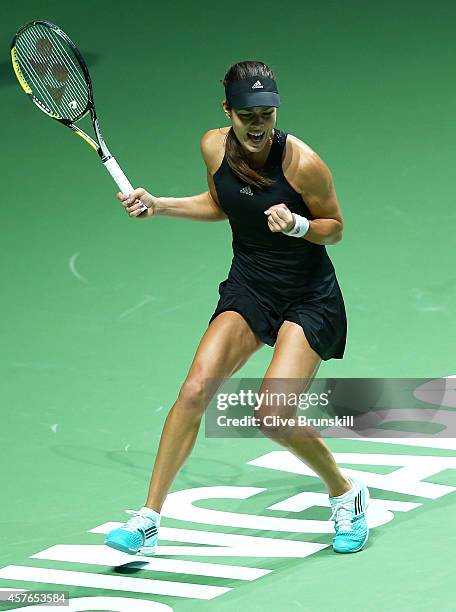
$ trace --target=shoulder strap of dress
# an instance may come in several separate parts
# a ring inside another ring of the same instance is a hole
[[[274,138],[272,146],[271,154],[269,160],[271,164],[275,165],[280,163],[281,165],[283,155],[283,151],[286,143],[287,133],[276,128],[275,129],[274,134]]]

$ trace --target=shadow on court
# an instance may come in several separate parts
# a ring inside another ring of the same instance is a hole
[[[148,485],[154,458],[153,452],[133,451],[106,451],[85,446],[67,445],[58,445],[49,447],[56,455],[72,460],[80,464],[86,464],[106,468],[117,473],[121,472],[126,473],[137,479],[143,481],[145,486]],[[212,480],[207,473],[207,461],[194,458],[190,465],[184,466],[180,473],[180,481],[187,486],[209,486],[214,484],[213,478],[219,484],[237,484],[244,470],[234,464],[216,459],[211,459],[211,471],[214,475]]]

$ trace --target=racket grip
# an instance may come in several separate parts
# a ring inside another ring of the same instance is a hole
[[[104,165],[119,188],[121,192],[128,196],[132,193],[133,189],[131,184],[126,176],[118,164],[114,157],[110,157],[109,159],[103,162]],[[141,212],[147,210],[147,206],[142,204]]]

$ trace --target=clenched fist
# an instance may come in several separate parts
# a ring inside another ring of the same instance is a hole
[[[280,204],[274,205],[268,208],[264,213],[267,215],[268,225],[271,232],[283,232],[290,231],[295,226],[295,219],[292,213],[285,204],[281,203]]]

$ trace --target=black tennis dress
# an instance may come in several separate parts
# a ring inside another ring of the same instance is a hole
[[[304,216],[311,220],[312,216],[300,194],[293,189],[284,176],[282,165],[287,133],[275,128],[272,146],[263,170],[268,177],[276,180],[272,186],[260,189],[246,184],[234,174],[224,157],[221,165],[213,176],[214,182],[221,207],[227,216],[232,230],[233,259],[228,276],[219,286],[220,299],[209,323],[222,312],[232,310],[242,315],[258,338],[264,343],[274,346],[280,326],[286,320],[294,322],[301,326],[310,345],[323,360],[343,357],[345,347],[347,326],[344,302],[332,263],[324,245],[317,245],[303,238],[296,238],[269,231],[265,210],[274,204],[283,203],[293,212]]]

